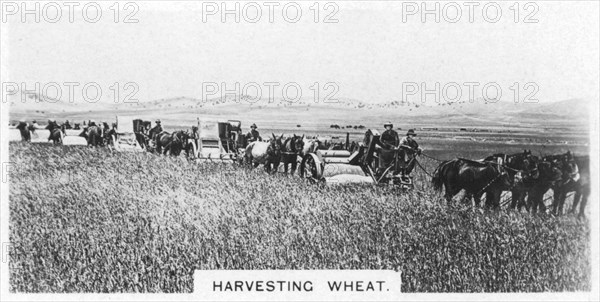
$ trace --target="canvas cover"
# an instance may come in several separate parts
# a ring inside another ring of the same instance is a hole
[[[142,147],[138,144],[134,131],[134,118],[127,116],[116,116],[117,124],[117,135],[114,146],[116,150],[121,151],[143,151]]]

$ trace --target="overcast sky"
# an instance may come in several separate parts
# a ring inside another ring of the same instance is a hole
[[[585,98],[597,101],[599,86],[599,2],[564,3],[552,1],[538,2],[539,11],[532,16],[539,23],[522,23],[523,19],[534,9],[520,6],[519,23],[514,22],[514,11],[508,7],[514,2],[503,4],[501,20],[495,23],[484,21],[481,5],[475,8],[473,24],[468,19],[468,7],[463,6],[461,19],[456,23],[446,22],[443,17],[453,18],[455,14],[450,8],[437,24],[430,15],[424,24],[419,14],[408,16],[404,23],[402,2],[336,3],[339,8],[334,17],[339,23],[322,23],[323,18],[334,9],[325,9],[321,3],[318,23],[314,22],[314,11],[308,7],[314,2],[303,2],[301,21],[294,23],[285,21],[279,8],[275,11],[273,24],[268,21],[268,7],[262,5],[262,19],[256,23],[245,22],[242,14],[238,24],[231,15],[224,24],[219,13],[202,21],[202,5],[198,3],[169,3],[168,7],[140,2],[134,17],[139,23],[115,23],[110,1],[103,2],[105,10],[99,23],[84,22],[81,11],[75,11],[75,22],[69,23],[66,9],[58,23],[34,22],[32,17],[25,23],[21,22],[19,14],[6,17],[7,23],[2,24],[2,56],[3,82],[99,82],[105,90],[114,82],[136,82],[139,86],[138,99],[142,101],[181,96],[200,97],[203,82],[230,83],[299,82],[305,96],[310,96],[309,83],[336,82],[339,88],[337,96],[369,101],[387,101],[400,99],[403,82],[429,83],[498,82],[503,90],[503,97],[512,100],[511,83],[535,82],[539,88],[536,97],[544,103],[572,98]],[[132,12],[121,7],[119,19]],[[255,13],[250,7],[247,17],[253,17]]]

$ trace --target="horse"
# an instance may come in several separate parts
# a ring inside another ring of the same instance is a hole
[[[104,144],[103,140],[104,136],[104,132],[102,128],[102,127],[96,125],[92,125],[87,128],[86,134],[88,147],[89,146],[95,147],[97,146],[101,146]]]
[[[573,182],[573,190],[575,193],[572,207],[569,213],[574,213],[577,208],[578,204],[580,204],[579,215],[577,216],[581,218],[585,217],[585,209],[590,194],[591,188],[590,171],[589,166],[590,168],[589,156],[575,156],[574,159],[579,169],[579,173],[580,175],[579,179]],[[561,196],[566,198],[566,193],[569,188],[565,188],[564,193],[565,194]],[[564,204],[564,200],[565,199],[561,200],[561,204]]]
[[[59,126],[55,124],[51,125],[50,125],[46,128],[49,130],[50,134],[48,138],[48,141],[52,141],[54,145],[55,144],[62,144],[62,138],[65,132],[64,130],[64,126]]]
[[[539,210],[541,212],[545,212],[546,207],[545,207],[543,198],[545,193],[558,181],[560,181],[563,175],[562,171],[552,162],[547,161],[543,160],[537,164],[538,173],[536,178],[524,179],[523,182],[523,187],[527,196],[527,202],[525,206],[528,211],[535,213]],[[519,208],[523,205],[523,201],[520,201]]]
[[[280,137],[277,137],[272,133],[273,139],[269,142],[252,142],[247,146],[244,154],[246,163],[253,165],[256,168],[260,164],[264,164],[265,169],[268,173],[272,171],[276,172],[279,165],[281,158],[281,154],[283,133]]]
[[[445,199],[450,203],[453,197],[463,189],[466,193],[462,201],[474,198],[476,206],[479,206],[482,194],[486,191],[486,205],[496,207],[499,202],[499,197],[503,188],[511,185],[511,181],[508,176],[508,174],[501,169],[501,163],[483,162],[458,158],[444,161],[435,169],[432,179],[433,188],[437,191],[441,191],[443,185],[445,189]]]
[[[182,130],[174,132],[171,134],[165,131],[158,134],[155,139],[156,141],[156,153],[167,155],[167,151],[171,155],[178,156],[185,147],[185,144],[188,142],[189,134],[188,132]]]
[[[298,160],[298,156],[302,151],[304,147],[304,134],[302,137],[294,135],[291,137],[287,138],[284,142],[282,146],[281,157],[281,162],[283,163],[285,175],[288,173],[288,165],[292,164],[291,165],[291,174],[294,175],[297,167]]]
[[[563,211],[563,208],[567,193],[575,191],[575,197],[573,206],[576,207],[582,197],[586,199],[582,204],[584,207],[590,192],[589,176],[589,155],[575,158],[569,151],[563,154],[553,155],[544,157],[545,160],[550,161],[559,167],[563,173],[563,177],[561,181],[555,183],[552,187],[554,192],[553,211],[554,215],[561,215]],[[580,217],[585,215],[580,211]]]
[[[528,189],[533,180],[539,177],[539,172],[537,169],[538,158],[532,155],[530,150],[523,150],[523,152],[509,155],[502,153],[497,153],[487,157],[483,160],[488,162],[501,161],[510,180],[515,180],[507,187],[502,188],[502,191],[511,190],[511,203],[510,208],[514,209],[517,207],[517,203],[521,205],[524,204],[524,199]],[[498,200],[501,198],[498,195]]]

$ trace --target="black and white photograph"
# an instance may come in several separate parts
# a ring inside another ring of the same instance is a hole
[[[599,295],[598,150],[600,83],[600,2],[596,1],[14,1],[1,1],[0,15],[1,155],[2,168],[0,293],[3,301],[172,301],[280,301],[525,300],[598,301]]]

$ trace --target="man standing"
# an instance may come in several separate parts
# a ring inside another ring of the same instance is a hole
[[[36,120],[33,120],[31,125],[29,127],[30,134],[34,137],[37,138],[39,137],[36,131],[38,129],[43,129],[37,122]]]
[[[249,143],[257,141],[262,141],[262,139],[260,136],[258,131],[256,130],[257,128],[256,124],[252,124],[250,128],[252,129],[246,134],[247,143]]]
[[[382,148],[380,153],[378,175],[380,175],[393,163],[396,151],[399,144],[399,137],[397,133],[393,128],[393,125],[390,121],[384,124],[385,131],[382,134],[380,138],[380,143]]]

